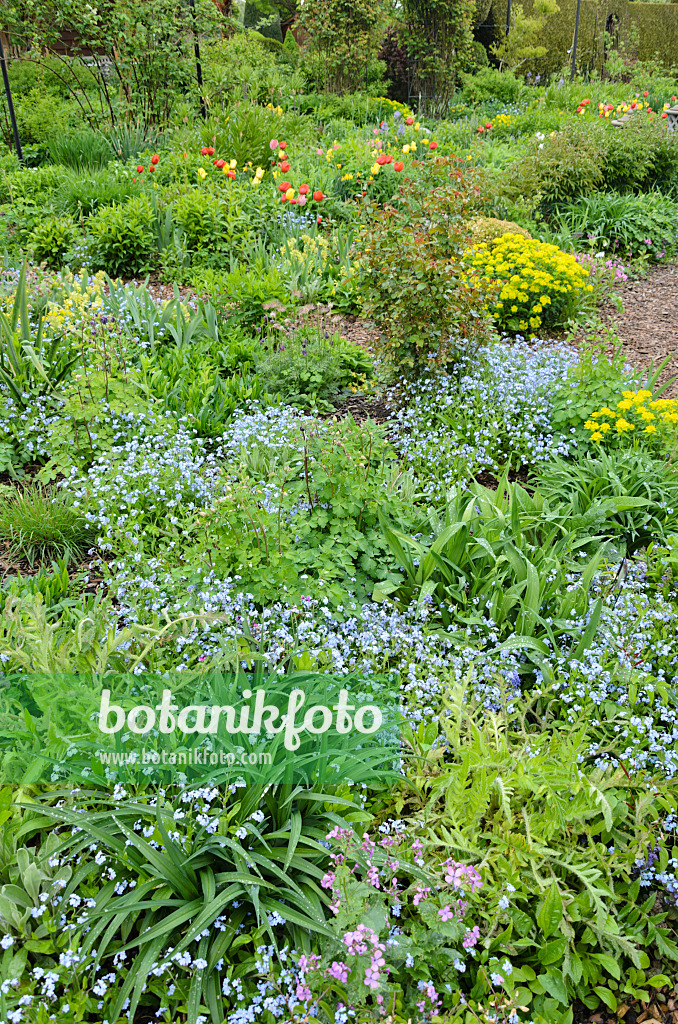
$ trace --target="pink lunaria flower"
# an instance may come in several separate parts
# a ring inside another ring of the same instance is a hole
[[[298,963],[299,971],[306,972],[317,970],[320,962],[320,956],[316,954],[311,954],[307,955],[303,954],[299,957]]]
[[[331,889],[333,886],[337,875],[333,872],[327,872],[323,877],[321,881],[322,888]]]
[[[305,1002],[311,999],[311,993],[310,989],[306,985],[302,983],[298,983],[296,987],[296,996],[300,1001]]]
[[[278,147],[279,143],[277,139],[272,139],[269,144],[272,150],[276,150]]]
[[[483,885],[482,880],[480,875],[473,866],[456,862],[450,858],[445,862],[443,866],[445,870],[445,882],[452,885],[456,888],[461,888],[467,885],[473,893]]]
[[[449,905],[447,905],[438,911],[438,913],[442,920],[445,922],[454,918],[454,914],[450,909]]]
[[[342,983],[346,983],[351,969],[344,963],[340,961],[333,961],[332,965],[327,970],[327,975]]]
[[[367,873],[366,877],[366,881],[376,889],[380,889],[379,874],[378,870],[375,866],[371,865]]]
[[[335,826],[335,828],[327,834],[325,838],[329,840],[333,839],[346,840],[353,838],[353,831],[350,829],[346,829]]]
[[[413,898],[413,902],[414,906],[418,906],[421,901],[425,899],[430,894],[431,890],[429,887],[424,887],[418,886],[415,894]]]
[[[463,947],[469,949],[474,947],[478,942],[480,934],[478,925],[475,925],[471,930],[467,931],[462,941]]]

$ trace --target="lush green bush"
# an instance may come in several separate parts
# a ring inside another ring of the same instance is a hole
[[[156,241],[154,231],[155,214],[149,198],[143,195],[128,200],[125,204],[107,206],[99,210],[90,220],[89,229],[93,236],[96,249],[93,257],[98,266],[113,276],[133,276],[145,273],[151,268],[157,253]]]
[[[81,559],[92,539],[92,530],[81,509],[74,508],[69,496],[62,491],[48,491],[39,486],[34,485],[9,495],[0,495],[0,537],[8,542],[15,557],[24,558],[32,565],[37,561],[43,561],[56,558]]]
[[[64,257],[70,248],[75,238],[77,229],[72,220],[64,217],[49,216],[40,220],[32,230],[27,241],[28,248],[36,262],[45,262],[50,268],[59,268],[63,263]]]
[[[380,351],[401,373],[416,374],[453,358],[458,347],[477,344],[488,335],[483,311],[484,297],[468,283],[469,269],[462,259],[466,238],[463,220],[475,198],[472,186],[466,182],[455,164],[442,160],[437,163],[428,182],[405,180],[396,201],[376,211],[359,242],[360,254],[358,286],[365,310],[383,329]]]

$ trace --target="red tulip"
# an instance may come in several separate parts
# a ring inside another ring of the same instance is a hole
[[[292,186],[290,182],[285,181],[278,185],[278,189],[283,193],[287,192]]]
[[[280,164],[280,168],[283,173],[287,173],[290,169],[291,164],[287,161],[284,162]]]
[[[322,191],[320,190],[316,190],[313,194],[313,199],[318,202],[323,200],[325,197]]]
[[[668,115],[666,111],[665,111],[663,112],[662,112],[661,116],[663,119],[668,118]]]
[[[144,170],[144,166],[142,165],[137,165],[137,173],[141,174]]]
[[[393,157],[391,154],[387,154],[389,155],[386,155],[386,160],[384,161],[388,164],[392,163],[393,161]]]
[[[434,150],[438,147],[438,143],[434,141],[432,141],[429,146],[429,150]]]
[[[223,168],[224,167],[226,162],[223,158],[218,159],[220,160],[215,161],[215,165],[219,168]]]
[[[208,154],[208,150],[207,147],[202,147],[200,151],[200,153],[203,157],[204,156]]]
[[[137,182],[137,179],[136,178],[132,178],[132,182],[135,183]]]
[[[206,154],[206,155],[213,156],[215,151],[214,152],[214,148],[210,146],[211,147],[207,147]]]
[[[302,184],[299,188],[299,194],[302,195],[307,195],[310,191],[310,186],[307,184]]]
[[[281,141],[279,144],[280,149],[284,150],[285,149],[287,144],[285,141]]]
[[[322,221],[322,216],[317,216],[317,222],[319,225]]]
[[[477,130],[479,133],[483,133],[485,130],[483,126],[478,126]]]
[[[298,203],[298,199],[294,198],[293,197],[290,201],[291,204],[295,205]]]
[[[397,172],[401,172],[404,168],[404,162],[400,161],[398,161],[394,163],[394,170]]]
[[[487,122],[485,125],[485,128],[489,130],[490,129],[492,128],[492,124],[491,122]]]
[[[385,154],[380,154],[377,158],[376,162],[380,165],[384,165],[388,163],[388,156]]]
[[[149,167],[149,173],[153,173],[155,170],[155,166],[151,164]]]
[[[405,123],[408,125],[412,125],[414,122],[414,118],[412,117],[407,117]]]
[[[646,98],[648,97],[649,93],[648,91],[644,91],[643,93],[643,97]]]
[[[234,170],[230,170],[226,172],[227,176],[233,180],[235,179],[236,175],[236,171]]]
[[[151,164],[153,165],[157,165],[159,161],[159,156],[155,153],[151,158]]]

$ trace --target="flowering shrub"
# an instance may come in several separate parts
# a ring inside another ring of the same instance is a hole
[[[678,438],[678,399],[654,399],[651,390],[630,391],[626,389],[613,409],[606,405],[594,412],[584,425],[590,434],[590,440],[607,448],[643,445],[652,448],[672,448]]]
[[[531,335],[543,325],[554,326],[564,324],[574,312],[577,298],[582,292],[591,291],[592,287],[588,282],[588,271],[578,263],[574,257],[563,252],[555,246],[514,234],[506,234],[489,244],[481,243],[465,256],[468,266],[476,268],[476,273],[468,279],[473,286],[490,289],[499,286],[498,298],[490,306],[495,320],[503,327],[512,331],[529,331]]]

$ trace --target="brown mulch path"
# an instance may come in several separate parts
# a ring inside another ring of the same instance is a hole
[[[678,264],[672,263],[653,267],[646,278],[627,281],[616,289],[623,303],[623,312],[619,313],[613,304],[601,309],[601,318],[606,325],[614,329],[623,345],[622,352],[634,367],[645,369],[652,364],[656,367],[667,355],[672,357],[659,378],[662,384],[678,373]],[[666,397],[678,397],[678,381],[665,392]]]

